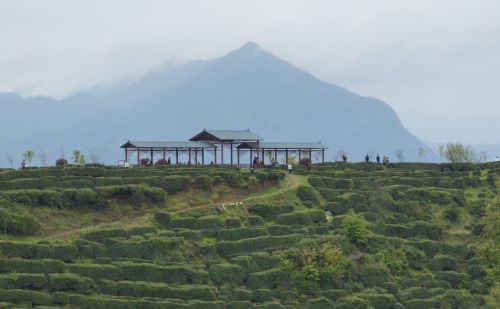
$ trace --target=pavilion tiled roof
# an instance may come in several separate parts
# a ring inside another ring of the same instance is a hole
[[[260,142],[263,138],[254,133],[249,130],[208,130],[204,129],[204,130],[189,140],[191,141],[198,140],[207,134],[214,137],[218,140],[225,141],[255,141],[259,140]]]
[[[120,147],[122,148],[209,148],[213,149],[216,145],[206,142],[187,141],[179,142],[172,142],[150,141],[129,141]]]
[[[321,149],[328,149],[328,147],[318,142],[265,142],[259,142],[259,148],[264,149]],[[239,145],[238,148],[242,149],[246,149],[250,148],[255,149],[257,148],[257,143],[247,142]]]

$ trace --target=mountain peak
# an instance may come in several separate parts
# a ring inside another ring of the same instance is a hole
[[[252,51],[261,50],[260,46],[259,45],[251,41],[246,43],[237,50],[243,50]]]

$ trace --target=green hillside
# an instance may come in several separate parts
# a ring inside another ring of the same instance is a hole
[[[309,169],[298,167],[291,176],[282,171],[258,170],[255,174],[234,168],[206,167],[158,167],[124,168],[91,165],[19,170],[0,169],[0,308],[229,308],[498,308],[500,301],[500,262],[499,241],[500,229],[499,164],[460,165],[442,164],[360,164],[320,164]]]

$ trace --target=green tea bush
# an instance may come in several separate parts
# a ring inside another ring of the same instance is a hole
[[[335,188],[338,189],[347,190],[351,190],[353,187],[353,183],[351,179],[336,179],[335,182]]]
[[[265,225],[265,222],[261,216],[254,215],[252,216],[248,216],[248,221],[250,225],[254,226],[258,226]]]
[[[372,293],[367,293],[365,294],[359,294],[358,297],[361,298],[366,299],[373,308],[382,309],[391,309],[396,307],[397,301],[394,295],[390,294]]]
[[[359,281],[366,287],[382,286],[386,282],[392,281],[390,274],[390,270],[383,264],[368,264],[361,267],[359,271]]]
[[[198,189],[207,191],[211,191],[213,186],[213,178],[208,176],[197,176],[194,180],[194,186]]]
[[[227,309],[251,309],[255,308],[253,304],[249,301],[232,301],[227,303]]]
[[[330,211],[331,214],[335,216],[338,215],[342,215],[347,213],[349,209],[349,207],[347,203],[333,202],[328,202],[324,207],[325,211]]]
[[[139,282],[123,281],[118,281],[118,282],[107,280],[102,280],[102,290],[105,294],[121,296],[125,296],[142,298],[149,297],[168,299],[195,300],[213,301],[216,300],[214,290],[212,287],[204,285],[185,285],[173,286],[162,283]]]
[[[168,227],[173,228],[184,228],[193,229],[196,223],[196,219],[193,217],[183,217],[179,218],[172,218],[168,224]]]
[[[107,256],[114,258],[140,258],[138,259],[172,258],[176,251],[182,247],[183,239],[178,237],[174,238],[154,237],[144,239],[141,238],[137,239],[131,239],[127,240],[118,238],[114,239],[105,239],[104,244],[107,250]]]
[[[451,284],[452,288],[467,288],[470,284],[470,277],[468,274],[456,272],[454,271],[437,271],[435,277],[437,280],[441,280],[446,281]]]
[[[434,271],[445,271],[456,270],[458,265],[458,263],[456,259],[447,255],[437,254],[430,260],[429,264],[429,268]]]
[[[289,226],[285,225],[271,225],[267,226],[267,230],[271,236],[277,236],[293,234],[293,231]],[[259,235],[262,236],[264,235]]]
[[[62,197],[64,201],[64,205],[69,208],[73,209],[88,210],[101,210],[105,209],[109,207],[109,201],[98,195],[94,190],[90,189],[66,189],[62,191]]]
[[[0,272],[7,273],[13,272],[24,273],[43,273],[47,274],[52,273],[60,273],[64,272],[65,268],[65,264],[61,261],[48,259],[46,260],[30,260],[15,258],[9,259],[0,259]]]
[[[76,246],[78,250],[80,255],[86,257],[90,257],[94,258],[99,257],[103,257],[107,255],[106,248],[102,243],[95,242],[83,239],[77,239],[75,242],[75,246]]]
[[[97,282],[98,281],[105,279],[116,281],[124,279],[124,275],[122,270],[114,265],[98,264],[68,264],[67,266],[69,272],[76,274],[82,277],[87,277],[92,279]]]
[[[299,235],[293,234],[292,235],[278,236],[264,236],[246,239],[235,241],[220,241],[217,245],[217,251],[221,254],[225,256],[231,256],[254,252],[257,251],[272,251],[276,250],[285,249],[299,242],[303,237]]]
[[[299,186],[297,189],[297,195],[302,202],[310,201],[312,203],[316,205],[319,204],[319,199],[318,195],[314,189],[312,187],[308,186]]]
[[[119,237],[128,238],[129,234],[127,230],[115,228],[116,229],[104,229],[87,232],[80,235],[80,238],[91,241],[96,242],[102,242],[104,239],[109,238],[115,238]]]
[[[259,204],[255,205],[252,205],[248,210],[250,213],[258,215],[267,220],[273,220],[279,215],[285,213],[293,212],[294,211],[294,207],[290,205],[279,206],[277,205],[272,205]]]
[[[13,290],[0,290],[0,301],[12,303],[17,304],[29,305],[30,307],[33,305],[39,306],[44,305],[51,305],[51,300],[50,296],[40,292],[31,291],[27,290],[21,290],[15,289]]]
[[[81,277],[75,274],[69,273],[65,273],[57,274],[59,273],[48,274],[48,283],[50,291],[73,291],[85,294],[89,294],[95,291],[96,287],[94,282],[92,279],[85,277]]]
[[[235,288],[231,290],[230,299],[234,301],[244,301],[246,302],[251,300],[252,298],[252,291],[245,288]],[[252,307],[253,309],[253,304]]]
[[[165,201],[167,195],[165,191],[160,188],[150,187],[146,185],[139,184],[135,185],[112,186],[100,187],[96,187],[95,189],[98,195],[104,198],[109,199],[117,199],[124,200],[129,203],[133,204],[150,203],[161,203]]]
[[[229,219],[225,219],[225,224],[226,228],[239,228],[241,225],[241,220],[238,218],[227,218]]]
[[[298,212],[287,213],[279,215],[276,219],[276,223],[278,224],[285,225],[309,225],[313,224],[313,221],[309,212],[305,211],[296,211]]]
[[[39,220],[34,216],[22,210],[12,211],[6,208],[0,208],[0,229],[9,234],[23,236],[27,236],[38,235],[41,230],[41,225]]]
[[[0,193],[0,197],[1,197],[13,203],[22,204],[30,206],[43,206],[59,208],[63,207],[63,200],[61,192],[51,189],[38,190],[32,189],[26,189],[24,190],[19,190],[5,191]]]
[[[277,288],[281,284],[285,284],[285,276],[281,269],[275,268],[268,270],[259,272],[251,273],[247,281],[248,286],[253,289],[264,288],[273,289]]]
[[[22,289],[41,289],[45,287],[47,283],[45,276],[42,274],[18,274],[16,280],[16,287]]]
[[[253,293],[252,297],[252,301],[255,303],[262,303],[269,302],[273,300],[273,292],[269,289],[256,289]]]
[[[196,270],[190,267],[182,265],[163,266],[155,265],[156,264],[140,263],[118,262],[114,264],[123,270],[126,279],[136,281],[145,281],[181,284],[196,284],[208,282],[209,276],[206,271]]]
[[[239,285],[243,283],[246,279],[246,275],[242,268],[238,265],[234,264],[212,264],[209,268],[209,274],[212,281],[216,284],[230,284]]]
[[[352,243],[359,245],[367,245],[367,237],[369,233],[367,229],[367,223],[364,218],[357,215],[352,214],[345,216],[342,220],[342,231],[347,240]]]
[[[240,240],[242,239],[258,237],[263,236],[268,236],[267,229],[263,228],[241,227],[240,228],[226,229],[222,229],[217,231],[217,239],[221,240],[234,241]]]
[[[370,309],[372,308],[367,300],[361,298],[355,297],[343,297],[341,298],[335,302],[334,309]]]
[[[334,189],[335,187],[335,179],[331,177],[326,177],[312,176],[308,178],[308,180],[309,184],[316,188],[321,187],[330,188]]]
[[[205,216],[197,219],[194,224],[194,228],[197,229],[201,230],[208,229],[216,230],[225,228],[225,224],[224,221],[217,216]]]
[[[406,192],[406,197],[412,200],[416,200],[420,201],[433,203],[441,205],[447,205],[452,203],[453,199],[451,193],[447,191],[439,190],[428,188],[420,188],[416,189],[411,189]]]

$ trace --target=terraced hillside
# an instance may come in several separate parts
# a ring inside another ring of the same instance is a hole
[[[499,303],[499,215],[498,180],[500,165],[396,164],[385,166],[373,164],[324,164],[307,169],[299,167],[293,176],[283,172],[262,170],[253,175],[245,170],[209,167],[184,167],[116,168],[97,166],[35,169],[22,171],[0,170],[0,226],[4,234],[0,243],[0,308],[31,307],[80,308],[496,308]]]

